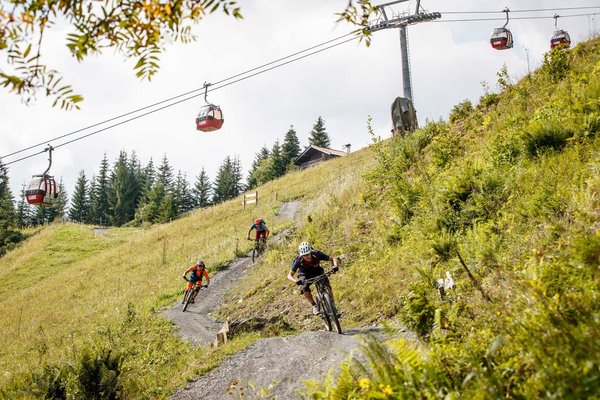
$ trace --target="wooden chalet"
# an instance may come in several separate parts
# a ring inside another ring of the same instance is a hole
[[[304,169],[320,163],[327,160],[347,155],[349,153],[350,145],[345,146],[348,150],[347,152],[333,149],[310,145],[295,159],[294,164],[295,165],[302,169]]]

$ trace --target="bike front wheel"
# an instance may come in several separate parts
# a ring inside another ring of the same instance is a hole
[[[185,312],[193,296],[193,289],[189,289],[186,293],[184,299],[182,308],[182,312]]]
[[[323,321],[324,326],[327,331],[331,331],[332,329],[332,323],[328,313],[326,309],[325,310],[325,305],[323,300],[321,296],[317,296],[315,300],[317,306],[320,312],[320,316]]]
[[[325,310],[325,314],[328,314],[331,322],[330,325],[334,326],[337,333],[342,334],[343,333],[341,325],[338,318],[338,314],[333,300],[329,295],[329,293],[323,293],[323,301]]]

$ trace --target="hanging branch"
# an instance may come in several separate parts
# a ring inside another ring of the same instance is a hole
[[[481,286],[474,276],[473,276],[457,249],[456,252],[457,255],[461,264],[466,271],[471,281],[475,287],[479,290],[482,295],[487,301],[492,302],[491,298],[486,294]]]

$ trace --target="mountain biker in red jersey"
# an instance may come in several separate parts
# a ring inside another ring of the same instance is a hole
[[[265,221],[261,218],[256,218],[253,224],[251,225],[247,235],[247,240],[253,240],[250,238],[250,234],[253,229],[255,229],[255,238],[254,240],[258,241],[260,237],[263,237],[265,242],[266,242],[266,238],[268,237],[270,232],[266,225]]]
[[[206,279],[206,283],[204,286],[206,289],[210,283],[210,279],[208,274],[206,270],[205,264],[203,260],[198,260],[194,265],[190,267],[185,271],[183,275],[183,279],[187,281],[186,288],[184,294],[184,299],[189,291],[195,286],[202,286],[202,281],[204,277]],[[194,296],[189,303],[194,303],[195,298],[199,292],[197,291]],[[189,273],[191,273],[189,278],[185,276]],[[181,301],[183,305],[184,300]]]
[[[303,279],[309,279],[324,274],[324,270],[320,265],[320,261],[330,261],[333,265],[333,270],[337,272],[339,268],[338,265],[339,260],[335,257],[331,257],[317,250],[313,249],[308,242],[302,242],[299,246],[299,255],[295,257],[291,265],[291,269],[288,274],[287,279],[301,286],[301,292],[307,300],[312,306],[313,314],[317,315],[319,311],[314,301],[310,288],[310,284],[305,284]],[[327,277],[325,277],[325,283],[328,289],[329,294],[332,300],[334,299],[332,289]],[[298,272],[298,280],[293,276]]]

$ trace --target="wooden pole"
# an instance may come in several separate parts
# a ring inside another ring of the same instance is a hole
[[[460,254],[458,250],[456,250],[456,253],[458,257],[461,264],[466,271],[471,281],[476,288],[480,291],[482,295],[487,301],[492,302],[491,298],[486,294],[481,286],[474,276],[473,276]]]

